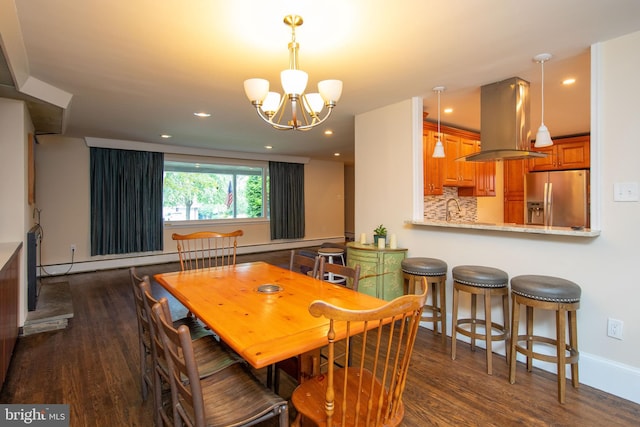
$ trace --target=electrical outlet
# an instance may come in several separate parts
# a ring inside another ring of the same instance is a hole
[[[623,336],[623,321],[617,319],[609,318],[607,326],[607,336],[621,340],[622,340]]]
[[[72,253],[75,253],[76,249],[76,244],[71,244],[70,247]]]

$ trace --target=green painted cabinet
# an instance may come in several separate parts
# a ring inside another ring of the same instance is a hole
[[[374,244],[364,245],[357,242],[351,242],[347,244],[347,265],[353,267],[358,264],[361,266],[361,273],[358,288],[359,292],[365,293],[388,301],[403,295],[404,293],[404,284],[401,263],[406,256],[407,250],[402,248],[394,249],[387,248],[383,249],[379,249]]]

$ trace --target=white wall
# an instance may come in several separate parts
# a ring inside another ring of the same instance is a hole
[[[0,98],[0,195],[2,202],[2,209],[0,209],[0,242],[25,242],[26,232],[31,228],[31,209],[28,203],[28,134],[33,132],[33,127],[24,103],[25,102]],[[23,244],[21,263],[18,319],[19,325],[23,325],[27,312],[26,249]]]
[[[112,256],[90,257],[90,212],[89,149],[83,139],[58,136],[41,136],[36,149],[37,205],[41,212],[41,224],[43,228],[42,262],[47,272],[54,274],[65,273],[70,267],[71,258],[70,245],[76,243],[77,249],[72,272],[140,264],[147,264],[177,260],[176,247],[170,236],[174,231],[182,234],[200,230],[203,226],[165,226],[163,241],[165,250],[160,253],[140,254],[136,257],[126,256]],[[306,228],[305,239],[291,242],[270,241],[269,221],[235,222],[213,227],[221,231],[229,231],[241,228],[246,233],[239,241],[239,253],[256,252],[290,247],[314,245],[326,240],[344,240],[344,167],[342,162],[312,160],[305,165],[305,214]]]
[[[640,281],[637,271],[640,234],[640,202],[613,202],[613,182],[640,182],[640,145],[637,135],[636,123],[639,113],[640,83],[635,75],[640,66],[640,32],[595,46],[601,56],[600,73],[591,73],[596,80],[594,97],[598,113],[592,118],[593,184],[601,193],[601,236],[594,238],[584,238],[473,230],[456,230],[408,225],[404,222],[412,216],[414,192],[422,194],[422,180],[411,172],[416,170],[414,155],[420,156],[421,150],[410,151],[418,136],[412,130],[421,119],[411,107],[412,101],[407,101],[363,114],[356,118],[355,162],[356,166],[356,233],[368,232],[381,221],[398,235],[398,244],[409,249],[408,255],[440,258],[448,263],[449,267],[465,264],[486,265],[504,269],[511,277],[522,274],[539,274],[563,277],[579,284],[582,289],[581,307],[578,313],[578,337],[580,353],[580,382],[640,403],[640,311]],[[608,317],[624,320],[624,337],[621,341],[606,336]],[[549,312],[537,317],[536,326],[541,334],[553,335],[553,318]],[[447,281],[448,314],[451,312],[451,277]],[[540,363],[541,368],[553,371],[555,367]]]

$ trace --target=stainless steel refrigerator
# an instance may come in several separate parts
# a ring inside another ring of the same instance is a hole
[[[590,192],[589,170],[571,170],[567,171],[532,172],[525,175],[525,224],[581,228],[579,227],[589,228],[590,222],[589,196]]]

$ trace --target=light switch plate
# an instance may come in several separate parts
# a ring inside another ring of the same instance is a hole
[[[639,201],[639,189],[638,182],[622,182],[618,183],[614,183],[614,201]]]

